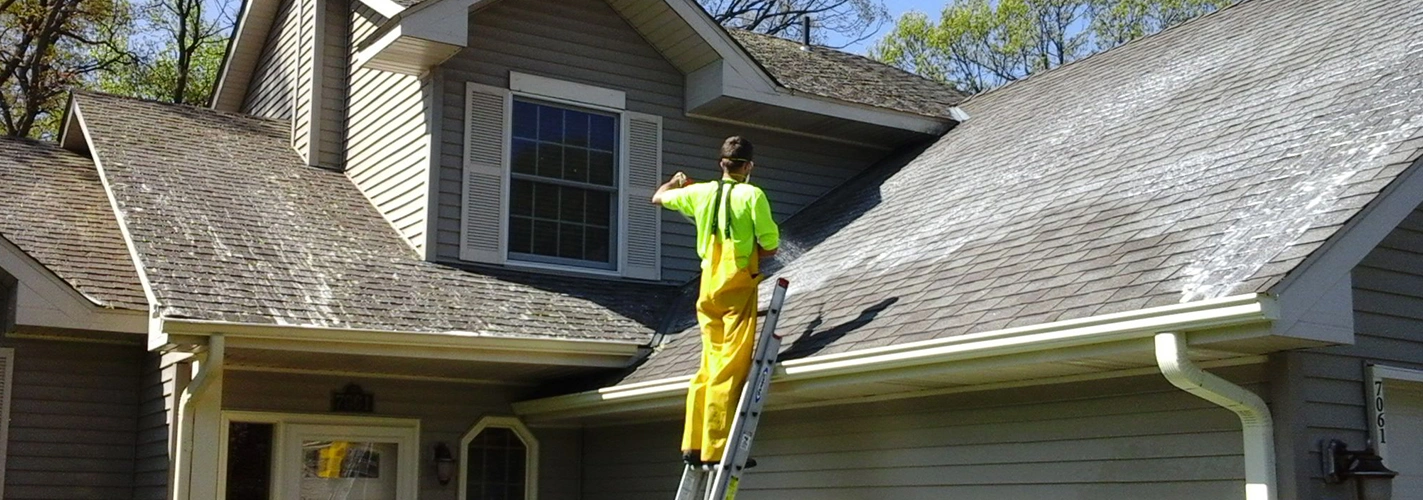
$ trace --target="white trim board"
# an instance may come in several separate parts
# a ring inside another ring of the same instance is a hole
[[[626,92],[564,80],[517,72],[509,71],[509,89],[513,92],[565,100],[581,104],[591,104],[617,110],[626,110]]]
[[[900,378],[933,376],[938,372],[965,367],[969,361],[1007,360],[1012,356],[1070,355],[1069,350],[1103,349],[1126,342],[1139,342],[1144,353],[1150,338],[1161,331],[1192,331],[1256,325],[1263,331],[1248,334],[1259,337],[1275,316],[1273,300],[1264,295],[1249,294],[1224,298],[1038,325],[805,358],[781,363],[773,380],[780,389],[825,389],[850,385],[888,381]],[[689,377],[672,377],[572,394],[520,402],[513,405],[515,412],[523,417],[554,420],[666,406],[686,391]],[[1202,341],[1202,337],[1193,335],[1192,340]]]
[[[537,500],[539,481],[538,468],[540,461],[538,440],[531,431],[519,418],[510,416],[487,416],[482,418],[460,438],[457,454],[458,480],[458,498],[467,498],[468,469],[465,465],[468,461],[468,446],[484,430],[490,428],[504,428],[512,430],[525,446],[525,495],[523,500]]]
[[[221,425],[218,443],[222,443],[218,455],[218,466],[215,472],[216,491],[221,495],[226,492],[228,450],[226,445],[229,441],[229,430],[232,422],[264,423],[273,425],[272,485],[275,491],[282,484],[280,470],[282,443],[288,436],[287,427],[292,426],[307,426],[320,425],[346,428],[387,429],[405,434],[403,438],[412,440],[411,452],[416,455],[416,459],[408,460],[402,455],[400,466],[403,472],[407,472],[418,484],[419,464],[419,441],[421,434],[420,419],[353,415],[317,414],[232,410],[223,410],[220,417]]]
[[[100,305],[93,299],[84,295],[49,269],[4,238],[0,238],[0,269],[15,278],[16,307],[14,320],[16,327],[22,331],[29,327],[118,332],[143,335],[149,330],[145,311],[108,308]]]
[[[1388,408],[1387,397],[1389,381],[1423,384],[1423,370],[1373,364],[1366,365],[1365,398],[1368,413],[1367,428],[1370,443],[1375,447],[1376,451],[1384,460],[1386,466],[1388,462],[1387,417]]]

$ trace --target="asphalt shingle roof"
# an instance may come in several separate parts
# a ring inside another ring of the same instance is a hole
[[[949,86],[861,56],[819,46],[801,51],[801,44],[790,40],[740,29],[729,29],[733,38],[783,86],[792,90],[854,103],[941,118],[950,118],[950,108],[964,100],[964,95]]]
[[[964,106],[972,117],[918,155],[889,162],[807,209],[785,226],[789,264],[775,274],[793,281],[780,329],[789,335],[783,357],[798,358],[1269,290],[1420,157],[1423,133],[1423,11],[1410,2],[1353,2],[1338,0],[1255,0],[968,100]],[[699,344],[691,316],[684,315],[667,343],[622,383],[690,374],[696,367]]]
[[[124,309],[147,310],[147,301],[107,196],[92,161],[87,157],[61,149],[57,145],[22,139],[0,137],[0,235],[52,271],[97,305]]]
[[[667,287],[480,269],[460,269],[422,261],[342,173],[306,166],[289,146],[290,123],[194,108],[85,93],[75,96],[101,163],[164,316],[230,322],[426,332],[470,332],[494,336],[648,341],[662,312],[659,298]]]

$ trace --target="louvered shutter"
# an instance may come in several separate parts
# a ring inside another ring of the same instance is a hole
[[[8,430],[11,417],[11,404],[13,388],[13,377],[15,352],[13,348],[0,349],[0,377],[4,377],[0,381],[0,498],[3,498],[3,489],[5,473],[7,465],[8,447]]]
[[[465,114],[466,126],[464,153],[460,259],[468,261],[490,263],[503,263],[505,259],[506,194],[508,117],[511,106],[511,94],[505,89],[471,83],[467,83]]]
[[[623,236],[622,268],[624,277],[651,280],[660,280],[660,208],[650,203],[651,197],[660,183],[662,156],[662,125],[660,116],[626,112],[623,116],[623,133],[626,167],[622,192]]]

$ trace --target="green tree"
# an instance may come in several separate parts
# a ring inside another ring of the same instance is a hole
[[[132,60],[132,55],[123,49],[131,19],[130,6],[121,0],[0,0],[0,121],[5,134],[15,136],[43,136],[55,133],[67,89],[90,78],[96,73]]]
[[[127,64],[116,66],[98,75],[94,86],[103,92],[169,102],[206,105],[217,79],[233,24],[232,11],[235,2],[224,0],[153,0],[140,8],[146,15],[137,35],[128,41],[137,46],[127,50],[137,56]]]
[[[937,22],[920,12],[908,12],[896,22],[894,29],[871,48],[870,56],[927,77],[952,84],[965,92],[976,93],[1082,58],[1223,7],[1234,0],[953,0],[943,10]]]
[[[802,37],[802,17],[812,17],[812,41],[823,42],[828,34],[835,34],[849,41],[845,45],[863,40],[881,26],[889,15],[882,0],[699,0],[701,4],[715,21],[729,28],[747,30],[794,39]]]

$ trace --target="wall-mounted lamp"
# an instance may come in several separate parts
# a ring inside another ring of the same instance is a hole
[[[436,475],[440,485],[447,485],[452,479],[454,475],[456,462],[449,447],[444,442],[439,442],[434,445],[434,463]]]
[[[1321,463],[1326,483],[1338,484],[1355,477],[1359,500],[1391,500],[1391,481],[1398,473],[1385,467],[1380,456],[1370,447],[1359,451],[1349,450],[1344,442],[1332,439],[1320,442]]]

